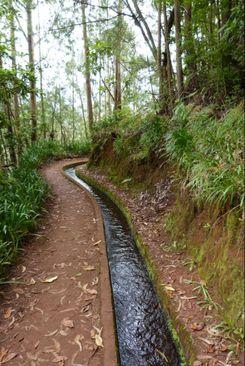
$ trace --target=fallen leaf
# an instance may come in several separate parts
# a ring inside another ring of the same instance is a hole
[[[31,277],[30,283],[29,281],[28,285],[34,285],[36,282],[33,277],[32,279]]]
[[[200,331],[205,327],[205,323],[201,322],[202,323],[192,323],[190,326],[193,331]]]
[[[67,336],[69,334],[63,330],[60,330],[59,334],[63,336]]]
[[[7,357],[5,357],[1,360],[1,364],[4,364],[10,361],[16,357],[17,355],[17,353],[10,353],[5,356]]]
[[[58,331],[58,329],[57,329],[52,332],[47,333],[49,334],[45,334],[46,337],[49,337],[55,335]]]
[[[58,279],[58,276],[52,276],[54,277],[50,277],[43,280],[41,280],[41,282],[46,283],[51,283]]]
[[[164,285],[164,288],[168,291],[175,291],[175,290],[172,286],[168,285]]]
[[[97,244],[101,243],[101,240],[98,241],[92,244],[94,246],[99,245]]]
[[[37,349],[40,343],[40,341],[37,341],[34,346],[35,349]]]
[[[91,282],[92,286],[97,285],[99,281],[98,277],[95,277],[92,282],[92,284]]]
[[[44,352],[47,353],[59,353],[61,349],[60,343],[57,340],[53,339],[52,338],[54,345],[55,346],[51,346],[45,347]]]
[[[83,266],[83,269],[86,271],[94,271],[95,269],[95,267],[91,265],[87,265]]]
[[[93,325],[93,329],[91,331],[91,338],[94,339],[95,343],[98,347],[103,347],[103,341],[101,336],[102,330],[103,328],[100,329],[94,326]]]
[[[88,312],[89,308],[90,310],[90,305],[88,304],[84,306],[81,308],[81,313],[85,313]]]
[[[13,311],[14,310],[10,307],[4,310],[4,319],[8,319],[11,315]]]
[[[22,272],[23,274],[26,270],[26,267],[24,266],[22,266]]]
[[[82,286],[82,288],[83,292],[91,295],[97,295],[97,291],[95,289],[91,289],[87,288],[88,284],[86,284]]]
[[[57,355],[52,361],[52,363],[57,363],[66,361],[68,358],[65,356],[59,356]]]
[[[62,325],[69,328],[74,328],[74,324],[73,320],[67,319],[69,318],[64,318],[62,321]]]
[[[8,350],[3,347],[1,347],[0,350],[0,363],[2,360],[8,352]]]
[[[96,334],[95,337],[95,344],[99,347],[103,347],[103,342],[102,337],[98,334]]]
[[[74,340],[75,344],[77,344],[79,348],[80,351],[82,351],[82,346],[81,341],[84,337],[80,335],[77,335]]]

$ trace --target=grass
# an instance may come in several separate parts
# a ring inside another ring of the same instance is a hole
[[[99,154],[103,155],[103,149],[110,141],[113,146],[113,153],[116,159],[130,168],[125,170],[126,175],[134,171],[134,167],[148,163],[161,167],[166,160],[180,169],[182,181],[187,189],[192,192],[194,199],[201,203],[215,204],[222,210],[235,207],[242,207],[244,202],[243,128],[244,114],[242,103],[230,109],[217,118],[215,112],[217,106],[201,107],[179,103],[174,110],[172,118],[156,115],[149,113],[145,115],[134,113],[127,109],[111,115],[101,120],[95,127],[93,132],[94,150],[97,159]]]
[[[211,108],[204,108],[200,110],[193,106],[178,105],[170,122],[171,126],[165,137],[166,145],[166,150],[171,160],[177,163],[186,176],[185,183],[186,187],[193,192],[194,196],[198,201],[212,204],[215,203],[221,208],[233,207],[237,206],[242,207],[244,202],[244,183],[243,142],[243,124],[244,120],[243,103],[242,103],[224,114],[222,118],[218,120],[214,115]]]
[[[7,266],[14,262],[20,249],[21,242],[25,236],[35,228],[37,220],[40,215],[43,203],[49,192],[48,185],[39,174],[38,169],[43,163],[50,161],[55,158],[61,158],[73,154],[84,154],[88,152],[89,146],[88,142],[63,146],[58,143],[53,141],[42,141],[30,146],[23,154],[20,160],[19,167],[15,168],[7,174],[2,174],[0,180],[0,275],[3,279],[6,273]]]

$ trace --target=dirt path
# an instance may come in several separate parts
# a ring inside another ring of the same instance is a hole
[[[110,306],[110,292],[101,218],[91,197],[83,190],[67,180],[61,173],[61,169],[66,161],[56,162],[44,169],[43,173],[52,188],[53,195],[48,204],[48,212],[42,220],[40,229],[29,243],[24,246],[22,255],[18,264],[11,274],[11,278],[22,283],[16,283],[1,288],[0,299],[1,312],[0,317],[0,365],[28,365],[35,366],[42,365],[111,366],[116,364],[115,357],[112,310]],[[103,284],[101,287],[101,277]]]

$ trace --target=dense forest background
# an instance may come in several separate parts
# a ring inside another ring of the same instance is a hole
[[[208,1],[117,1],[96,1],[92,3],[80,1],[26,1],[1,0],[1,56],[0,60],[1,78],[1,165],[17,164],[21,150],[38,139],[54,139],[65,143],[77,141],[90,137],[92,128],[105,117],[121,110],[134,113],[146,113],[151,112],[171,118],[177,107],[189,104],[204,106],[211,105],[215,116],[220,119],[226,110],[239,102],[242,96],[243,75],[243,2],[230,0]]]
[[[0,231],[1,269],[14,260],[22,238],[34,227],[48,189],[37,172],[41,164],[51,158],[91,153],[91,163],[99,166],[116,182],[126,182],[138,187],[145,180],[151,185],[153,177],[169,174],[173,177],[176,201],[164,224],[171,233],[175,247],[186,249],[191,256],[193,265],[198,263],[205,281],[212,284],[222,283],[220,297],[228,330],[241,337],[242,305],[242,208],[244,200],[243,171],[244,125],[244,2],[240,0],[171,0],[167,1],[105,0],[84,1],[80,0],[0,0]],[[200,242],[193,248],[193,233],[188,232],[192,224],[203,229]],[[220,242],[214,256],[207,256],[215,242]],[[206,211],[207,215],[200,221],[199,213]]]

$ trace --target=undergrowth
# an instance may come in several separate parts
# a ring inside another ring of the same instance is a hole
[[[6,269],[8,265],[14,262],[18,253],[22,239],[31,231],[35,228],[41,209],[43,203],[48,194],[48,185],[39,174],[38,169],[43,163],[50,161],[55,158],[61,158],[71,154],[75,155],[88,153],[90,145],[86,142],[82,143],[75,143],[70,145],[62,146],[58,143],[53,141],[42,141],[28,147],[21,157],[19,166],[8,173],[2,174],[0,178],[0,274],[2,278],[5,276]]]
[[[113,141],[113,148],[117,158],[125,163],[137,165],[147,162],[161,166],[164,161],[168,160],[176,165],[186,188],[193,193],[193,196],[198,202],[216,204],[221,210],[237,206],[242,207],[244,200],[243,181],[244,177],[243,168],[243,103],[231,109],[220,117],[215,117],[215,106],[204,107],[200,108],[196,106],[179,103],[174,110],[172,118],[151,114],[144,115],[135,114],[128,110],[124,110],[104,118],[96,125],[93,134],[95,156],[102,150],[107,141]]]

